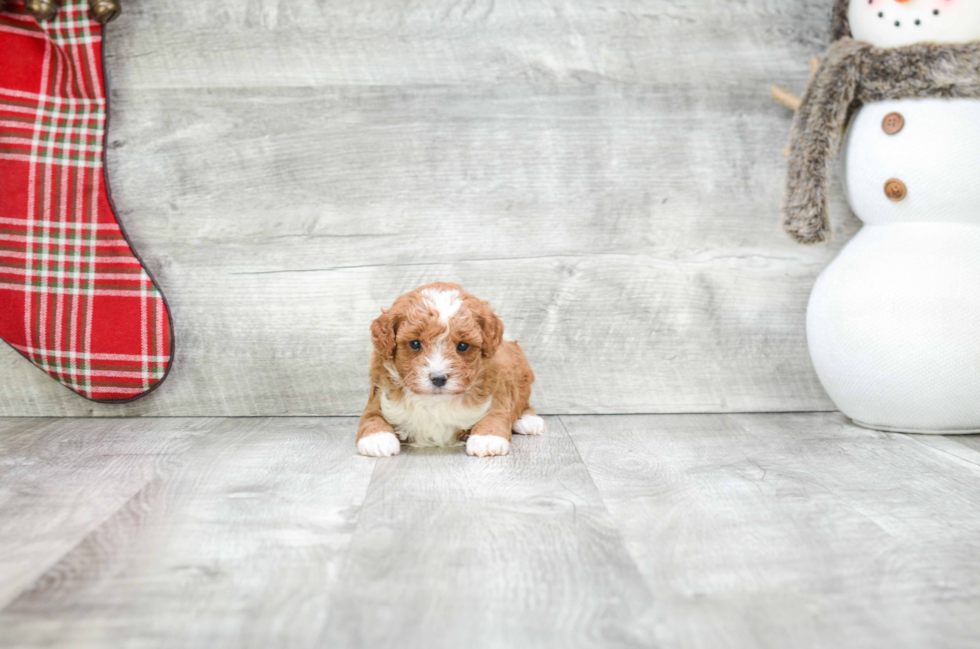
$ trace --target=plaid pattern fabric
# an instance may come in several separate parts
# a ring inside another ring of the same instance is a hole
[[[89,18],[88,0],[66,0],[54,21],[40,24],[24,10],[23,0],[8,1],[0,16],[0,337],[52,377],[84,397],[98,401],[127,401],[147,393],[164,378],[172,360],[172,337],[169,313],[160,293],[131,248],[117,222],[107,194],[103,162],[106,108],[101,55],[102,26]]]

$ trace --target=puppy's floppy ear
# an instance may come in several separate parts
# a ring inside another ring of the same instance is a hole
[[[397,315],[390,310],[383,310],[381,315],[372,322],[371,329],[372,341],[376,351],[384,360],[394,360],[397,343],[396,342],[396,335],[398,320]]]
[[[483,341],[482,346],[482,355],[486,358],[492,358],[496,353],[503,339],[504,326],[502,322],[492,310],[488,302],[481,302],[482,307],[477,318],[480,327],[482,332]]]

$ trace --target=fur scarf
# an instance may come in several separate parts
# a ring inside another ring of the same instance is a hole
[[[829,186],[834,162],[849,119],[855,110],[866,103],[909,98],[980,98],[980,42],[950,45],[923,43],[904,47],[881,49],[849,37],[845,0],[840,0],[835,8],[833,26],[835,36],[842,35],[830,48],[809,84],[793,123],[790,146],[786,202],[784,208],[784,228],[801,243],[816,243],[830,239],[831,229],[827,209]]]

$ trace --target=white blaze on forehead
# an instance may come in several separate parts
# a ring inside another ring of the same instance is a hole
[[[446,347],[448,343],[447,337],[450,319],[458,312],[462,305],[462,300],[458,290],[453,290],[424,289],[421,293],[426,303],[438,313],[440,323],[446,328],[444,333],[435,340],[426,356],[426,366],[424,370],[425,375],[449,374],[450,364],[448,360]]]
[[[448,324],[449,319],[458,312],[462,304],[462,300],[457,290],[448,290],[424,289],[421,293],[426,302],[438,312],[441,323]]]

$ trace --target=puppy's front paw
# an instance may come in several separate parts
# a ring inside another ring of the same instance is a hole
[[[389,457],[399,454],[400,450],[400,442],[395,434],[388,432],[380,432],[369,435],[358,440],[357,447],[360,454],[371,457]]]
[[[471,435],[468,440],[466,450],[468,455],[478,457],[500,456],[507,455],[510,449],[510,444],[509,440],[493,435]]]
[[[544,434],[546,427],[544,420],[539,416],[531,414],[524,414],[514,424],[512,430],[516,433],[524,435],[535,436]]]

